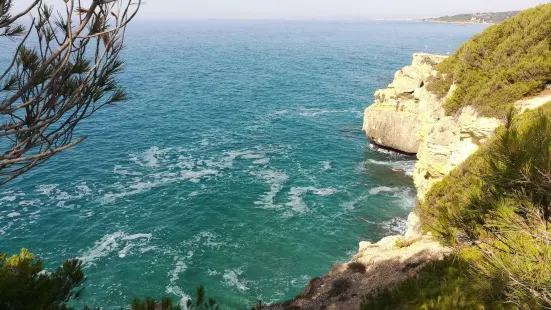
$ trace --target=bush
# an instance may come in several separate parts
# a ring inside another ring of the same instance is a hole
[[[395,241],[395,246],[398,248],[403,248],[408,247],[420,240],[420,238],[411,238],[407,239],[403,237],[400,238]]]
[[[84,290],[84,283],[86,279],[82,270],[82,262],[76,259],[68,260],[51,274],[44,271],[42,260],[36,260],[34,255],[26,249],[22,249],[19,255],[14,255],[10,257],[6,254],[0,253],[0,309],[11,310],[36,309],[59,310],[75,309],[68,305],[81,297]],[[143,300],[136,299],[131,302],[131,310],[179,310],[183,308],[178,305],[173,305],[172,299],[165,297],[159,302],[149,297]],[[206,298],[204,287],[200,286],[197,290],[196,300],[188,300],[186,309],[193,310],[220,310],[214,298]],[[91,309],[85,305],[84,310]]]
[[[506,127],[498,129],[496,135],[460,166],[454,170],[439,183],[435,184],[427,194],[424,201],[419,203],[419,213],[425,227],[441,238],[448,245],[454,246],[463,241],[476,241],[483,237],[485,220],[489,214],[498,209],[498,202],[509,194],[518,191],[525,191],[533,202],[542,208],[542,213],[549,217],[551,201],[551,185],[547,183],[547,173],[551,173],[551,159],[549,151],[551,144],[551,102],[537,110],[528,112],[513,119],[511,115]]]
[[[375,310],[440,309],[469,309],[506,309],[513,308],[495,301],[502,299],[500,292],[500,284],[487,282],[473,274],[469,264],[465,261],[452,257],[441,261],[433,262],[424,267],[416,276],[392,288],[370,296],[365,296],[361,306],[361,310]]]
[[[41,260],[35,260],[35,256],[25,249],[22,249],[19,255],[14,255],[9,257],[5,254],[0,254],[0,309],[68,309],[68,303],[79,298],[84,290],[82,285],[85,280],[81,262],[77,260],[69,260],[59,267],[52,273],[43,272],[43,264]]]
[[[351,262],[353,263],[349,263],[347,267],[347,270],[353,273],[362,273],[362,274],[366,272],[366,267],[363,263],[359,262]]]
[[[425,227],[450,246],[477,244],[466,252],[471,252],[468,257],[464,256],[481,275],[491,280],[504,279],[505,284],[504,290],[506,301],[524,309],[537,308],[551,305],[551,240],[551,102],[536,110],[514,117],[510,116],[506,126],[500,129],[494,138],[485,145],[462,165],[433,187],[427,195],[425,201],[419,204],[419,212]]]
[[[331,297],[329,298],[338,296],[345,292],[351,287],[351,281],[345,278],[335,280],[332,284],[331,288],[328,292],[328,296]]]
[[[431,91],[444,98],[454,83],[457,89],[445,103],[445,108],[448,115],[453,114],[464,106],[472,105],[482,116],[497,117],[504,117],[509,108],[514,102],[527,96],[533,95],[544,89],[547,83],[551,82],[551,3],[521,12],[520,14],[498,25],[490,27],[461,46],[457,52],[437,66],[438,76],[429,80],[427,87]]]

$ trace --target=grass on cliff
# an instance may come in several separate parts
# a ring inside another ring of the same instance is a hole
[[[461,256],[470,263],[480,276],[490,281],[505,281],[505,301],[524,309],[530,309],[551,306],[551,222],[551,102],[535,111],[531,111],[519,116],[510,116],[506,126],[499,129],[496,135],[460,166],[433,187],[419,205],[418,212],[426,228],[448,245],[461,248]]]
[[[502,286],[498,283],[490,283],[478,278],[472,271],[469,265],[466,261],[450,257],[444,260],[431,263],[425,267],[414,277],[390,289],[379,293],[374,296],[366,296],[361,306],[361,310],[393,310],[438,309],[510,309],[514,308],[500,302],[503,298],[500,291]]]
[[[439,75],[431,79],[427,85],[428,89],[441,97],[447,95],[453,83],[457,88],[451,97],[447,99],[444,105],[447,114],[451,115],[466,106],[471,105],[483,116],[494,117],[504,117],[512,104],[518,100],[542,91],[551,80],[551,4],[546,4],[522,12],[518,15],[498,25],[492,26],[462,45],[456,53],[439,64],[437,68]]]

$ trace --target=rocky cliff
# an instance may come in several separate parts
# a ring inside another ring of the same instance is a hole
[[[294,299],[281,304],[261,307],[260,309],[285,310],[311,310],[326,309],[330,310],[353,309],[359,309],[364,296],[377,293],[387,288],[402,282],[417,273],[429,262],[442,259],[451,252],[451,249],[443,247],[429,235],[423,235],[419,233],[419,218],[412,213],[408,219],[408,229],[405,236],[392,236],[384,238],[377,243],[361,242],[358,251],[349,263],[335,264],[329,273],[311,280],[303,292]]]
[[[376,91],[374,104],[365,110],[363,129],[371,140],[379,145],[408,153],[416,154],[419,160],[414,173],[414,182],[418,191],[418,197],[421,201],[432,185],[440,180],[477,150],[479,146],[492,136],[495,130],[502,123],[499,119],[479,117],[474,109],[466,107],[454,116],[446,116],[444,111],[443,104],[447,97],[439,98],[426,89],[431,76],[436,75],[435,66],[443,60],[446,56],[427,54],[413,54],[413,64],[402,69],[395,74],[394,80],[387,88]],[[448,96],[453,92],[453,88]]]
[[[379,145],[407,153],[416,154],[419,160],[414,173],[414,182],[418,191],[418,197],[421,201],[430,188],[463,162],[493,135],[495,131],[503,122],[494,118],[480,117],[472,107],[465,107],[454,116],[446,116],[443,106],[444,101],[455,91],[453,87],[445,98],[439,98],[426,89],[430,77],[436,74],[435,66],[443,60],[445,56],[418,53],[413,55],[413,63],[397,72],[392,83],[385,89],[377,90],[375,94],[375,103],[365,110],[363,129],[371,140]],[[416,274],[429,262],[441,259],[452,252],[452,249],[444,247],[429,234],[420,234],[420,219],[412,212],[408,218],[407,231],[404,236],[389,236],[376,243],[360,242],[359,249],[350,262],[342,264],[335,264],[328,274],[311,280],[304,292],[294,299],[281,304],[263,307],[261,309],[313,309],[358,309],[364,295],[374,294],[403,281]],[[538,107],[551,100],[551,88],[537,96],[521,100],[514,105],[520,112]]]

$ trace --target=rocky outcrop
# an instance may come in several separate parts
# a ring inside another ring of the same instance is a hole
[[[474,109],[468,106],[453,116],[446,116],[442,105],[447,98],[439,98],[427,90],[430,77],[436,74],[435,66],[443,60],[445,56],[426,54],[414,54],[412,64],[397,72],[393,81],[387,89],[378,90],[375,94],[375,103],[365,110],[363,128],[369,138],[377,144],[404,152],[417,154],[418,160],[414,174],[414,182],[417,188],[418,199],[422,200],[430,188],[477,150],[479,146],[492,136],[496,128],[503,124],[499,119],[479,117]],[[449,95],[455,90],[452,86]]]
[[[420,134],[424,131],[425,117],[433,118],[432,105],[421,103],[425,99],[431,100],[434,98],[426,98],[428,95],[425,87],[428,79],[435,73],[434,67],[446,57],[444,56],[418,53],[413,55],[413,64],[402,69],[395,74],[393,82],[385,89],[378,90],[375,94],[375,103],[365,110],[363,129],[371,140],[380,145],[408,153],[417,153],[422,141]]]
[[[416,165],[413,177],[417,192],[418,199],[423,200],[426,194],[434,184],[440,181],[454,169],[462,163],[479,148],[481,144],[485,143],[487,139],[493,136],[495,131],[502,123],[502,121],[492,118],[479,117],[474,109],[470,107],[466,107],[457,116],[443,116],[433,124],[427,124],[428,131],[426,137],[423,137],[417,156],[419,160]]]
[[[408,231],[405,236],[395,236],[387,237],[376,243],[361,242],[359,250],[350,262],[342,264],[335,264],[329,273],[321,277],[312,279],[302,294],[298,295],[295,299],[282,304],[263,307],[260,309],[286,310],[295,309],[307,310],[330,309],[336,310],[345,309],[359,309],[364,296],[371,294],[376,294],[382,290],[402,282],[417,273],[429,262],[442,259],[452,251],[443,247],[429,235],[420,235],[419,230],[419,219],[412,213],[408,219]]]

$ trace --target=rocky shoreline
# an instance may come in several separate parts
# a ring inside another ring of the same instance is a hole
[[[453,116],[446,116],[443,103],[455,91],[454,86],[444,98],[439,98],[427,89],[430,78],[437,74],[436,67],[447,56],[421,53],[415,53],[412,64],[396,72],[393,82],[385,89],[380,89],[375,92],[375,102],[365,110],[363,129],[369,139],[377,145],[404,153],[415,154],[418,158],[413,177],[418,200],[422,201],[431,187],[460,165],[494,134],[496,130],[505,121],[494,118],[480,117],[472,107],[465,107]],[[443,246],[430,234],[423,234],[419,217],[413,211],[408,217],[406,234],[402,236],[388,236],[376,243],[360,242],[359,249],[350,262],[335,264],[327,274],[311,280],[304,292],[294,299],[281,304],[264,307],[263,309],[285,310],[292,309],[359,309],[364,296],[374,294],[401,282],[414,275],[428,263],[445,257],[453,251]],[[551,100],[551,88],[539,95],[516,102],[515,107],[521,112],[530,109],[534,109]]]
[[[415,53],[412,64],[396,72],[393,82],[385,89],[380,89],[375,92],[375,102],[365,110],[363,129],[369,139],[377,145],[386,148],[409,154],[415,154],[418,158],[413,177],[418,200],[422,201],[431,187],[460,165],[494,134],[496,130],[505,121],[494,118],[480,117],[472,107],[465,107],[453,116],[446,116],[443,104],[456,88],[451,88],[447,96],[439,98],[427,89],[430,78],[437,74],[436,67],[447,56],[421,53]],[[281,304],[269,306],[262,309],[286,310],[291,309],[359,309],[364,296],[378,292],[399,283],[416,274],[429,262],[442,259],[452,252],[452,249],[444,247],[430,234],[423,234],[419,217],[413,211],[408,217],[406,234],[402,236],[388,236],[376,243],[360,242],[359,249],[350,262],[335,264],[327,274],[311,280],[304,292],[294,299]],[[551,100],[551,88],[539,95],[519,101],[515,105],[520,112],[538,107]]]

